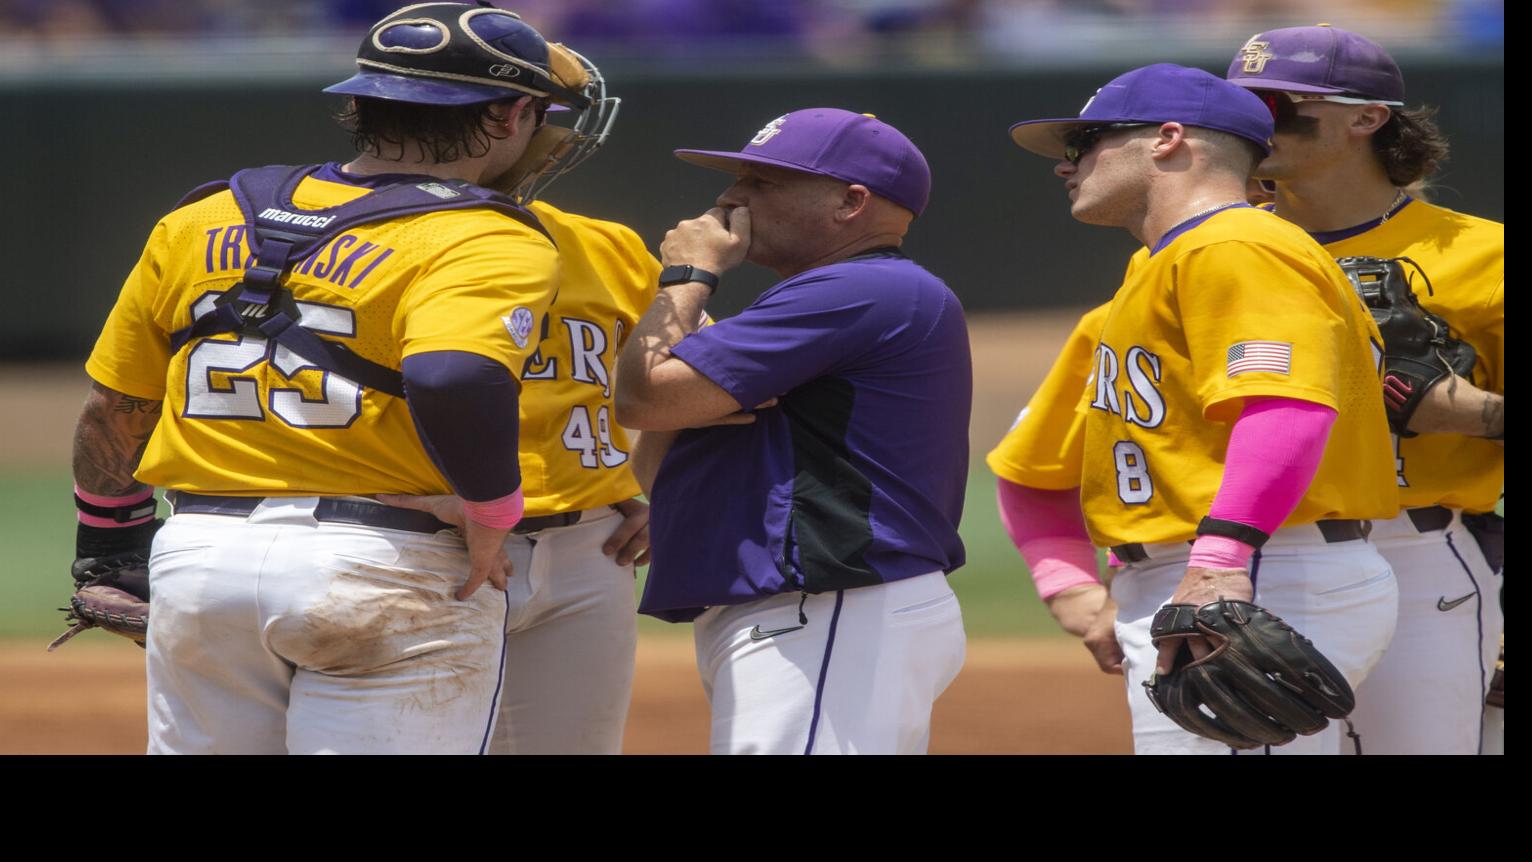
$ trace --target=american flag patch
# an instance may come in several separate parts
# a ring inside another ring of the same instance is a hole
[[[1227,349],[1227,376],[1231,377],[1248,372],[1263,372],[1291,374],[1292,344],[1269,341],[1247,341],[1235,344]]]

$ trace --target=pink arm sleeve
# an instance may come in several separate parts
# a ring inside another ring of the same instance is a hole
[[[1046,600],[1064,590],[1084,584],[1098,584],[1096,555],[1087,533],[1079,501],[1079,490],[1052,491],[1033,488],[998,479],[998,498],[1001,521],[1026,562],[1042,599]]]
[[[1337,412],[1327,406],[1297,399],[1266,397],[1248,399],[1232,430],[1226,455],[1223,479],[1208,516],[1213,518],[1246,524],[1270,535],[1296,508],[1319,468]],[[1221,568],[1245,568],[1255,548],[1233,538],[1203,535],[1194,543],[1189,566]]]

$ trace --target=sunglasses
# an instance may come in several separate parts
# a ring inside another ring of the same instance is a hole
[[[1274,90],[1256,90],[1255,92],[1263,101],[1276,119],[1294,112],[1294,106],[1308,102],[1328,102],[1349,105],[1363,105],[1376,104],[1394,107],[1403,107],[1403,102],[1338,95],[1302,93]]]
[[[1112,132],[1125,129],[1149,127],[1159,125],[1154,123],[1114,123],[1079,128],[1066,136],[1064,143],[1064,159],[1075,166],[1099,143],[1102,137]]]

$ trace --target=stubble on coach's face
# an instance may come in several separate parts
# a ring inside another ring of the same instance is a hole
[[[782,274],[799,271],[804,263],[818,260],[835,247],[838,227],[834,215],[844,196],[845,183],[832,178],[768,166],[747,164],[742,165],[736,182],[716,199],[716,204],[728,210],[742,206],[749,208],[751,217],[751,237],[745,260]]]

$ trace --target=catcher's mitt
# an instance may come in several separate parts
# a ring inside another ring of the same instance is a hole
[[[1446,321],[1421,307],[1404,268],[1406,262],[1420,273],[1430,293],[1429,279],[1415,262],[1407,258],[1348,257],[1339,259],[1338,263],[1368,308],[1382,335],[1385,367],[1384,398],[1390,428],[1401,437],[1417,436],[1407,428],[1410,419],[1426,394],[1433,386],[1453,375],[1471,379],[1476,357],[1474,347],[1453,336]]]
[[[1289,743],[1299,734],[1310,735],[1325,729],[1329,720],[1345,718],[1355,706],[1354,694],[1343,675],[1306,638],[1266,610],[1244,601],[1222,600],[1198,607],[1184,604],[1166,605],[1156,615],[1150,629],[1154,642],[1198,636],[1208,638],[1214,650],[1206,657],[1196,661],[1184,641],[1169,675],[1153,676],[1144,685],[1157,708],[1187,731],[1240,749]]]
[[[150,604],[147,551],[134,551],[102,557],[77,559],[70,570],[77,589],[70,599],[70,607],[60,609],[69,612],[65,621],[71,628],[48,646],[50,652],[80,632],[90,628],[98,628],[131,639],[143,647],[147,634]]]

